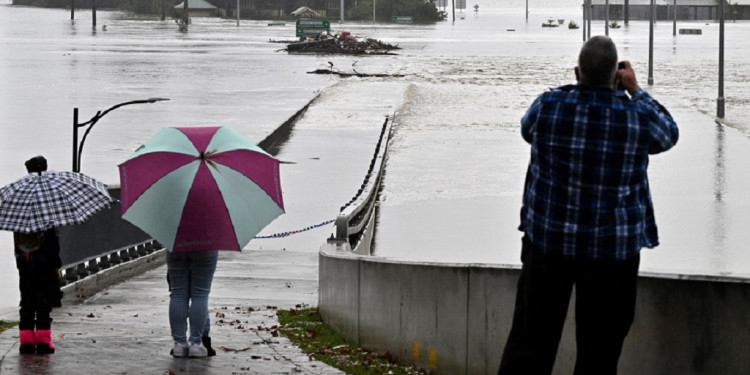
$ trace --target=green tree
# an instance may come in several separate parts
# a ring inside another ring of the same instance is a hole
[[[120,0],[119,3],[118,8],[122,10],[130,11],[139,14],[160,14],[162,7],[162,1],[164,1],[166,5],[164,5],[169,13],[174,6],[172,0]]]
[[[374,0],[376,8],[376,19],[382,21],[388,21],[394,16],[411,16],[415,23],[426,23],[440,21],[445,19],[445,13],[438,10],[433,1],[419,0]],[[354,20],[372,20],[373,0],[359,0],[353,9],[348,10],[347,18]]]

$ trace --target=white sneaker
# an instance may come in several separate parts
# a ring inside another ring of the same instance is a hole
[[[188,356],[188,344],[183,342],[176,342],[171,352],[171,354],[175,357],[184,357]]]
[[[207,357],[207,350],[203,345],[202,343],[190,343],[189,347],[188,352],[189,357],[198,358],[203,357]]]

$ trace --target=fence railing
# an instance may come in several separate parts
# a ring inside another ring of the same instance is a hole
[[[150,254],[163,248],[160,244],[138,228],[121,218],[119,201],[115,201],[107,208],[97,213],[90,219],[80,225],[61,227],[58,231],[60,239],[63,283],[67,284],[119,264]],[[109,186],[108,190],[113,198],[120,199],[120,186]]]
[[[366,175],[360,187],[355,195],[351,200],[341,207],[340,212],[335,221],[335,231],[327,241],[329,243],[336,243],[344,245],[354,253],[362,255],[369,255],[374,227],[376,206],[386,158],[389,140],[391,135],[393,124],[393,116],[387,116],[383,124],[377,144]]]

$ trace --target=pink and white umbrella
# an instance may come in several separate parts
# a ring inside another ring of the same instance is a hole
[[[227,127],[186,127],[182,128],[164,128],[136,150],[120,167],[122,217],[152,236],[170,251],[175,252],[215,250],[230,250],[239,251],[263,228],[284,212],[278,161],[235,131]]]

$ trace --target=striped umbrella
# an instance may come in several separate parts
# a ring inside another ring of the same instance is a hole
[[[284,211],[279,174],[279,161],[228,127],[186,127],[182,128],[164,128],[136,150],[134,154],[119,166],[121,186],[121,199],[122,217],[152,236],[172,252],[216,250],[229,250],[240,251],[255,235]]]

